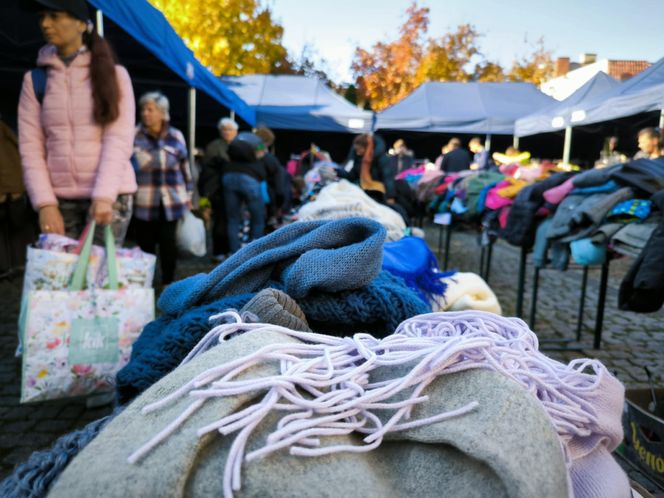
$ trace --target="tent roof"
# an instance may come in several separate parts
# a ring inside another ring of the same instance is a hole
[[[226,76],[221,78],[224,84],[255,109],[257,123],[277,129],[342,132],[356,133],[370,130],[372,116],[370,112],[360,110],[328,87],[319,79],[295,75],[273,75],[257,74],[242,76]]]
[[[453,133],[513,134],[515,120],[547,105],[555,101],[541,92],[533,84],[512,82],[498,83],[464,83],[430,82],[422,85],[407,97],[377,115],[376,129]]]
[[[518,119],[515,124],[515,136],[525,136],[554,131],[565,128],[571,119],[573,112],[585,103],[593,100],[620,85],[618,81],[603,72],[599,72],[566,99],[546,107],[533,114]]]
[[[584,103],[576,109],[578,118],[570,123],[575,126],[612,120],[646,112],[664,109],[664,57],[649,68],[596,98]]]
[[[135,0],[123,2],[111,0],[87,0],[93,5],[99,9],[158,58],[181,78],[191,86],[206,93],[225,106],[234,111],[244,120],[251,125],[255,124],[255,112],[235,94],[229,90],[206,68],[199,62],[176,33],[161,12],[154,8],[145,0]]]

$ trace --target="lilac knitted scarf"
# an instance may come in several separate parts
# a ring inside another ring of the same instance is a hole
[[[184,396],[192,398],[189,407],[169,425],[129,456],[129,463],[137,462],[172,433],[209,399],[253,392],[266,392],[262,400],[199,430],[199,436],[216,431],[225,436],[237,432],[229,453],[224,473],[224,494],[229,497],[241,487],[241,464],[285,448],[293,455],[309,457],[345,451],[366,452],[379,446],[387,434],[461,416],[475,409],[481,399],[455,410],[419,420],[409,420],[414,405],[428,401],[425,389],[438,375],[478,368],[492,369],[515,381],[539,400],[559,435],[568,462],[591,453],[597,445],[616,446],[621,439],[620,420],[620,385],[598,360],[575,360],[566,366],[539,353],[537,338],[522,320],[473,311],[420,315],[403,322],[394,334],[380,340],[364,333],[342,338],[290,330],[271,325],[242,323],[241,317],[232,311],[222,315],[236,318],[236,323],[220,325],[209,332],[183,363],[232,335],[266,328],[303,341],[299,344],[272,344],[244,357],[202,373],[165,398],[144,408],[143,413],[155,411]],[[248,439],[267,414],[274,411],[284,414],[263,448],[244,454]],[[279,362],[281,374],[263,378],[237,378],[253,366],[267,362]],[[406,375],[379,382],[371,378],[376,368],[407,365],[411,368]],[[325,445],[326,437],[354,433],[365,434],[363,445]],[[601,413],[608,406],[618,413]],[[376,415],[390,413],[387,419]]]

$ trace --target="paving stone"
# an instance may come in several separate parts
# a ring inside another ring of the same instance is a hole
[[[0,433],[7,434],[11,434],[22,433],[31,429],[35,426],[35,420],[24,420],[22,421],[18,421],[6,423],[0,425]]]

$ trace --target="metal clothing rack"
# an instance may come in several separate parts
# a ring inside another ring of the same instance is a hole
[[[452,228],[452,224],[450,223],[445,225],[439,224],[439,232],[437,253],[440,259],[442,253],[443,262],[442,267],[443,271],[447,271],[449,263],[449,257],[451,240]],[[440,253],[443,249],[443,235],[444,237],[444,252]]]
[[[559,347],[548,346],[541,348],[547,350],[578,351],[591,348],[582,346],[569,346],[570,343],[580,343],[583,326],[583,315],[585,311],[589,267],[584,265],[582,274],[581,291],[578,311],[577,324],[574,338],[546,339],[539,340],[543,344],[563,344]],[[601,272],[597,305],[592,349],[601,350],[601,339],[602,335],[610,267],[608,257],[606,262],[601,266]],[[524,318],[524,301],[527,264],[529,250],[525,247],[521,247],[517,280],[516,310],[515,314],[520,318]],[[447,225],[439,225],[438,252],[439,258],[442,254],[442,264],[444,272],[448,269],[451,238],[453,229],[451,223]],[[481,247],[479,274],[488,284],[492,260],[494,240]],[[534,271],[529,319],[529,325],[531,329],[535,329],[537,308],[537,300],[539,288],[540,267],[535,266]]]
[[[589,347],[577,346],[579,347],[572,347],[565,345],[571,343],[579,343],[584,325],[583,318],[585,309],[589,266],[582,266],[583,269],[576,329],[574,338],[552,339],[544,339],[539,342],[544,343],[560,343],[564,345],[559,348],[548,347],[542,349],[570,351],[589,349]],[[604,319],[609,270],[609,259],[601,266],[601,273],[598,297],[598,302],[596,311],[593,344],[592,349],[600,350]],[[529,322],[530,329],[535,329],[537,306],[537,300],[539,285],[540,267],[535,266],[534,271]],[[521,272],[523,268],[523,279],[525,280],[525,264],[524,267],[520,267],[519,275],[520,281],[520,289],[524,288]],[[517,300],[517,308],[521,304],[522,309],[523,296],[521,293]]]

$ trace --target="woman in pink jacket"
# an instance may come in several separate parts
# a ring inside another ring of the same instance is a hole
[[[31,71],[25,74],[19,105],[19,144],[26,187],[33,205],[38,212],[41,232],[78,237],[91,218],[101,225],[111,224],[117,244],[122,245],[131,216],[133,193],[137,190],[135,176],[130,160],[133,148],[135,108],[132,86],[127,70],[116,64],[111,47],[93,30],[85,0],[35,0],[35,10],[39,11],[40,26],[48,44],[40,50],[37,65],[46,71],[46,85],[41,101],[36,94]]]

